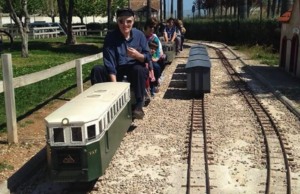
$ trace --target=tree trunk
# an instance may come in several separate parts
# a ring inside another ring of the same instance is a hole
[[[183,0],[177,0],[177,7],[178,15],[178,19],[182,20],[183,18]],[[200,8],[199,9],[200,11]],[[199,15],[200,17],[200,14]]]
[[[174,0],[171,0],[171,17],[173,17],[173,4]]]
[[[242,0],[241,3],[240,7],[239,8],[239,12],[241,20],[242,19],[246,19],[247,17],[247,0]]]
[[[222,20],[223,10],[223,5],[222,0],[220,2],[220,14]]]
[[[51,16],[52,22],[53,23],[55,23],[55,16]]]
[[[107,21],[107,26],[108,30],[110,30],[111,18],[111,0],[107,0],[107,16],[108,14],[107,18],[108,17],[107,19],[108,23]]]
[[[131,8],[131,2],[132,1],[128,0],[128,8]]]
[[[164,20],[166,20],[166,0],[164,0],[163,6],[164,16]]]
[[[150,19],[151,17],[151,0],[147,0],[147,19]]]
[[[163,13],[162,0],[160,0],[160,20],[162,23],[163,19]]]
[[[72,24],[72,20],[74,9],[74,2],[73,0],[69,0],[68,18],[68,32],[67,37],[66,44],[76,44],[76,38],[74,34],[73,33]]]
[[[279,15],[280,14],[281,2],[282,4],[281,0],[278,0],[278,4],[276,12],[276,15]]]
[[[60,24],[64,31],[68,34],[67,21],[67,14],[65,0],[57,0],[58,6],[59,16],[60,20]]]
[[[233,14],[234,18],[236,18],[237,14],[237,5],[238,5],[236,1],[234,3],[234,16]]]
[[[270,15],[271,5],[271,0],[268,0],[267,9],[267,17],[268,19]]]
[[[29,56],[28,47],[28,39],[29,29],[30,17],[27,8],[27,0],[22,0],[22,10],[25,17],[25,21],[23,25],[22,20],[20,20],[18,15],[16,13],[11,0],[6,0],[6,2],[10,11],[10,16],[18,27],[19,31],[20,31],[22,40],[22,49],[21,56],[23,57],[27,57]]]
[[[247,18],[251,17],[250,16],[250,10],[252,6],[252,0],[248,0],[247,3]]]
[[[82,16],[77,16],[80,18],[81,22],[81,24],[84,24],[83,18],[84,19]]]
[[[276,6],[277,1],[275,0],[273,0],[272,5],[271,9],[272,7],[271,12],[272,10],[272,18],[276,17],[275,16],[275,12]]]
[[[2,28],[3,27],[2,16],[2,7],[0,7],[0,27]]]
[[[67,10],[66,4],[65,0],[57,0],[59,13],[60,21],[60,23],[67,35],[66,44],[76,44],[76,39],[74,35],[73,36],[72,22],[72,18],[74,10],[74,2],[73,0],[69,0],[69,2],[68,13]]]

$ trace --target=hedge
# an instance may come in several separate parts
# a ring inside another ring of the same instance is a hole
[[[191,39],[197,40],[216,41],[221,42],[232,45],[240,44],[254,45],[259,44],[268,46],[272,45],[275,50],[279,51],[280,41],[280,36],[281,26],[279,22],[275,20],[262,20],[262,22],[259,20],[221,20],[212,21],[210,20],[198,20],[193,23],[192,21],[185,21],[184,25],[187,30],[186,34],[186,38]]]

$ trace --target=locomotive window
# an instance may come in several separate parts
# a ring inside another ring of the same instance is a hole
[[[63,128],[53,128],[54,138],[54,142],[64,142],[64,132]]]
[[[109,125],[110,122],[110,112],[108,110],[107,115],[107,119]]]
[[[71,128],[72,132],[72,141],[82,141],[82,132],[81,127],[73,127]]]
[[[106,123],[106,119],[104,118],[103,117],[104,129],[106,129],[107,124]]]
[[[113,107],[111,107],[110,112],[111,116],[111,120],[112,120],[114,115],[113,111]]]
[[[103,130],[102,121],[101,119],[99,122],[99,128],[100,134],[101,134]]]
[[[87,129],[88,136],[88,140],[91,140],[96,138],[96,129],[95,125],[90,125],[92,126],[88,126]]]
[[[49,128],[47,126],[46,131],[46,138],[48,142],[49,139]]]

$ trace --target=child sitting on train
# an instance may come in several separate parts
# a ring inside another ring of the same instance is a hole
[[[153,67],[151,71],[151,67],[150,69],[150,73],[149,75],[151,79],[150,85],[150,89],[151,97],[154,98],[155,91],[156,92],[158,92],[158,88],[157,88],[159,83],[158,81],[161,75],[161,68],[159,64],[157,62],[159,57],[156,52],[158,47],[158,45],[155,41],[151,40],[150,40],[148,44],[150,49],[150,52],[152,56],[151,65],[148,65]]]

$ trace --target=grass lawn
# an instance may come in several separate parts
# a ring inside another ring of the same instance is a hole
[[[248,53],[247,54],[251,59],[258,60],[262,63],[265,64],[272,66],[278,66],[279,64],[279,53],[274,52],[273,48],[272,47],[256,46],[248,46],[242,45],[244,46],[235,46],[235,50],[236,49],[244,53]]]
[[[103,42],[103,38],[96,36],[88,36],[84,37],[77,37],[78,44],[69,46],[64,44],[66,37],[55,38],[51,39],[47,39],[29,40],[29,49],[30,57],[26,58],[21,58],[21,44],[20,40],[16,40],[13,47],[10,51],[3,51],[3,53],[12,53],[14,77],[36,72],[56,66],[75,59],[96,54],[102,51]],[[32,110],[39,106],[60,92],[72,87],[76,84],[76,73],[75,68],[72,69],[53,77],[34,84],[15,89],[16,106],[17,116],[19,119],[31,110]],[[0,134],[6,131],[5,114],[4,93],[0,93]],[[85,79],[89,76],[91,68],[96,64],[102,64],[102,60],[101,60],[87,64],[83,66],[83,78]],[[2,80],[2,67],[1,67],[0,76],[0,80]]]

